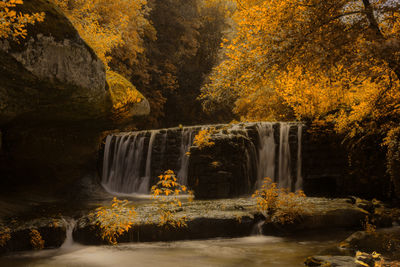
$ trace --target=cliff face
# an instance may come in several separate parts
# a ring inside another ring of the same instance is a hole
[[[113,119],[117,114],[113,107],[113,100],[110,93],[104,65],[91,48],[82,40],[69,20],[51,2],[44,0],[30,0],[18,8],[24,13],[45,12],[45,21],[28,27],[28,37],[18,42],[11,40],[0,40],[0,130],[2,138],[0,150],[0,184],[9,185],[12,181],[16,184],[23,183],[21,179],[36,183],[59,180],[67,183],[82,176],[84,172],[94,167],[98,147],[103,131],[114,128],[118,122]],[[124,122],[131,122],[134,116],[144,116],[150,112],[147,100],[142,97],[132,102],[125,103],[128,107],[128,116],[124,116]],[[132,86],[128,91],[137,90]],[[119,94],[125,94],[124,90]]]

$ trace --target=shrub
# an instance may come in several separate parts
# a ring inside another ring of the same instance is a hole
[[[190,202],[193,198],[193,192],[187,189],[187,187],[178,183],[176,176],[172,170],[168,170],[158,177],[159,181],[151,188],[151,192],[153,196],[154,202],[158,209],[160,220],[159,226],[171,226],[175,228],[183,227],[187,226],[186,222],[187,220],[186,216],[177,217],[177,212],[181,209],[182,203],[178,197],[181,193],[187,193],[189,197]]]
[[[282,224],[289,223],[293,223],[300,218],[301,214],[304,213],[303,204],[305,197],[304,192],[300,190],[294,193],[289,191],[288,189],[279,189],[276,183],[272,182],[271,178],[267,177],[264,180],[260,189],[255,191],[255,193],[251,196],[256,199],[257,203],[257,207],[261,212],[266,213],[267,217],[269,220],[278,222]]]
[[[136,214],[135,210],[133,206],[129,207],[130,202],[127,200],[120,200],[115,197],[114,196],[111,207],[100,207],[96,209],[95,213],[90,215],[95,216],[96,224],[101,228],[101,237],[109,243],[115,245],[117,244],[117,238],[125,232],[126,232],[131,228],[135,221]]]

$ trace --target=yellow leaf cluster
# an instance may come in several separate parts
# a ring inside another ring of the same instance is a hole
[[[187,194],[189,198],[189,201],[191,201],[193,197],[193,192],[189,190],[186,186],[182,185],[177,181],[177,177],[172,170],[168,170],[158,177],[159,181],[151,188],[151,192],[154,200],[154,204],[158,211],[160,220],[159,226],[170,226],[176,228],[185,227],[187,226],[186,222],[187,220],[186,216],[177,216],[177,213],[182,206],[182,203],[178,197],[181,194]]]
[[[215,143],[211,141],[211,137],[214,132],[215,132],[215,128],[211,127],[212,128],[200,130],[195,136],[194,138],[193,145],[198,147],[201,149],[215,145]]]
[[[129,230],[133,226],[135,222],[136,212],[133,206],[129,202],[128,200],[120,200],[114,197],[111,204],[111,207],[101,207],[97,208],[95,212],[91,216],[95,217],[96,224],[100,227],[101,231],[101,238],[106,241],[110,244],[116,245],[118,237]]]
[[[13,9],[18,5],[22,5],[24,1],[20,0],[4,0],[0,2],[0,38],[7,38],[11,37],[12,39],[17,40],[20,38],[24,39],[27,35],[27,31],[26,27],[30,24],[34,24],[37,22],[41,22],[44,20],[45,14],[44,12],[38,13],[29,14],[25,14],[18,12]]]

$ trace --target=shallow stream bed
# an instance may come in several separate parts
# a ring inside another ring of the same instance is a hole
[[[212,267],[245,266],[302,266],[305,258],[312,255],[336,255],[340,253],[336,247],[338,242],[347,236],[349,232],[339,231],[328,232],[301,233],[294,237],[253,236],[240,238],[217,239],[171,242],[133,243],[121,244],[117,246],[85,246],[74,243],[64,246],[59,249],[14,253],[0,257],[0,266],[21,266],[44,267],[56,266],[81,267],[138,266],[143,267],[152,266],[180,266],[203,267],[208,266]]]

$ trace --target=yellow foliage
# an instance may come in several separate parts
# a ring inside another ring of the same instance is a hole
[[[163,175],[158,176],[159,180],[156,185],[152,185],[151,192],[155,201],[154,203],[159,213],[160,221],[159,226],[171,226],[175,228],[185,227],[187,226],[186,222],[187,220],[186,216],[182,216],[178,217],[176,214],[181,207],[182,207],[182,203],[178,197],[181,194],[188,194],[189,201],[192,201],[193,197],[193,192],[189,190],[186,186],[180,184],[177,180],[177,178],[172,170],[166,170]]]
[[[199,131],[197,135],[195,135],[194,139],[193,144],[201,149],[215,145],[215,143],[211,141],[211,135],[215,132],[215,128],[211,127],[212,128],[201,130]]]
[[[41,235],[39,231],[35,229],[32,229],[30,232],[30,242],[33,248],[36,249],[40,250],[44,248],[44,245],[45,241],[43,240]]]
[[[272,182],[272,178],[266,177],[263,181],[262,185],[260,189],[256,190],[252,197],[256,199],[257,203],[257,208],[261,211],[265,213],[270,216],[270,221],[276,221],[282,224],[289,223],[293,223],[300,218],[301,214],[304,213],[304,202],[305,196],[304,192],[300,190],[295,193],[289,191],[288,189],[278,188],[276,183]]]
[[[223,40],[224,60],[214,68],[200,95],[205,109],[211,109],[223,106],[230,108],[244,120],[306,120],[322,125],[334,125],[337,132],[346,134],[350,138],[362,136],[376,129],[387,133],[397,125],[391,119],[400,116],[400,52],[398,45],[400,38],[400,5],[390,0],[361,2],[311,0],[299,1],[249,0],[237,0],[237,8],[232,17],[236,23],[235,37]]]
[[[95,217],[96,223],[101,229],[101,238],[111,244],[116,245],[117,243],[117,238],[127,231],[133,226],[135,222],[136,212],[133,206],[129,206],[130,204],[128,200],[120,200],[114,197],[112,201],[111,207],[101,207],[97,208],[95,212],[90,215]]]
[[[0,247],[4,247],[8,241],[9,240],[11,239],[11,230],[7,227],[3,227],[0,231]]]
[[[143,37],[145,29],[152,27],[146,17],[149,11],[146,0],[131,0],[129,1],[121,0],[53,0],[65,13],[77,29],[82,38],[91,46],[102,61],[107,65],[111,59],[109,54],[113,48],[123,46],[128,50],[127,56],[135,58],[137,54],[143,52]]]
[[[25,14],[18,12],[13,9],[18,5],[22,5],[24,1],[20,0],[2,0],[0,3],[0,38],[8,38],[10,37],[15,40],[18,40],[19,37],[24,39],[27,35],[27,31],[26,27],[30,24],[34,24],[37,22],[41,22],[44,20],[45,14],[44,12],[38,13],[29,14]]]

